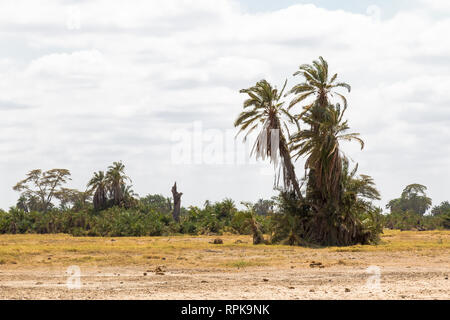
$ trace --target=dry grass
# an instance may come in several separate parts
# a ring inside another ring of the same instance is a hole
[[[27,267],[57,267],[70,265],[91,266],[123,266],[164,265],[172,268],[195,269],[227,269],[256,268],[269,266],[282,268],[307,267],[312,260],[318,259],[327,266],[352,266],[366,263],[365,259],[356,259],[351,255],[360,253],[365,257],[371,256],[387,260],[397,254],[412,254],[418,256],[428,256],[439,257],[441,253],[448,253],[450,246],[450,231],[406,232],[386,230],[379,245],[371,246],[334,247],[315,249],[274,245],[253,246],[249,236],[224,235],[220,237],[225,241],[223,245],[210,244],[215,237],[207,236],[146,237],[136,238],[128,237],[120,238],[74,237],[67,235],[0,235],[0,268],[13,269]],[[243,243],[236,243],[239,239]]]
[[[211,243],[218,236],[192,236],[125,238],[79,238],[66,235],[0,235],[0,299],[240,299],[448,299],[450,288],[448,277],[450,273],[450,231],[415,232],[386,231],[380,244],[376,246],[354,246],[350,247],[308,248],[271,245],[253,246],[251,236],[224,235],[220,237],[224,243],[218,246]],[[68,266],[80,266],[82,286],[81,290],[69,290],[66,286]],[[378,266],[382,272],[381,289],[374,291],[366,286],[368,266]]]

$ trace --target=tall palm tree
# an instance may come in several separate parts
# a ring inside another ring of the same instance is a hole
[[[345,96],[335,90],[338,88],[346,88],[350,93],[351,89],[350,85],[344,82],[336,82],[338,74],[334,74],[330,79],[329,76],[328,63],[320,56],[319,60],[313,61],[312,65],[306,64],[300,66],[298,71],[294,73],[294,76],[301,75],[305,81],[296,85],[287,93],[296,95],[289,105],[289,109],[308,98],[314,98],[314,101],[303,107],[303,112],[298,117],[300,120],[309,110],[313,109],[312,112],[316,120],[320,121],[324,111],[330,103],[329,98],[336,96],[343,102],[344,108],[344,113],[347,106],[347,100]]]
[[[327,245],[334,244],[343,245],[365,240],[360,237],[361,223],[357,215],[350,211],[350,207],[343,204],[349,197],[344,198],[345,193],[344,178],[345,174],[344,169],[345,158],[340,149],[339,144],[342,140],[359,142],[363,149],[364,143],[357,133],[347,133],[348,127],[347,121],[342,122],[342,112],[339,107],[329,106],[325,109],[322,122],[315,120],[311,110],[304,115],[304,122],[310,125],[309,129],[300,131],[292,136],[291,143],[291,148],[294,153],[294,157],[306,156],[305,166],[309,171],[308,183],[306,196],[309,204],[313,209],[314,214],[308,224],[308,234],[314,242]]]
[[[94,192],[93,202],[95,210],[101,210],[106,208],[107,202],[107,182],[106,177],[103,171],[97,171],[88,183],[87,186],[89,190]]]
[[[339,144],[340,141],[356,141],[360,143],[361,149],[365,146],[363,140],[359,137],[359,133],[347,133],[349,127],[347,121],[341,121],[345,110],[340,110],[339,105],[335,106],[329,105],[324,112],[322,121],[317,121],[311,109],[306,113],[303,119],[305,123],[310,125],[309,129],[299,131],[291,137],[291,149],[296,159],[302,156],[306,156],[305,168],[314,172],[314,175],[309,177],[312,181],[308,181],[314,187],[309,191],[314,193],[313,198],[319,197],[321,203],[340,200],[342,188],[342,172],[343,166],[342,155]]]
[[[109,166],[106,176],[106,180],[108,184],[109,191],[113,200],[114,204],[120,206],[124,199],[124,193],[123,186],[126,185],[126,181],[132,181],[129,177],[124,174],[125,167],[122,162],[113,162],[113,165]]]
[[[248,99],[243,104],[244,110],[238,117],[234,123],[235,127],[240,127],[238,134],[247,130],[244,140],[245,141],[250,133],[257,129],[260,131],[252,149],[252,154],[255,153],[257,158],[265,159],[267,157],[276,166],[280,165],[280,172],[283,171],[283,179],[285,190],[293,189],[297,196],[302,199],[300,188],[295,172],[294,166],[292,162],[285,134],[290,135],[287,123],[299,125],[297,121],[284,107],[284,102],[280,101],[287,82],[286,81],[280,93],[276,87],[275,88],[265,80],[261,80],[254,86],[247,89],[240,90],[240,92],[248,95]],[[280,173],[275,178],[275,185],[278,186]],[[282,159],[279,164],[279,157]]]
[[[301,65],[294,76],[301,75],[305,81],[296,85],[288,93],[296,95],[289,105],[289,109],[309,98],[314,99],[304,106],[302,112],[295,117],[310,125],[310,129],[297,132],[291,140],[292,149],[297,152],[297,156],[311,153],[305,165],[305,169],[308,169],[308,193],[313,193],[324,201],[332,194],[332,198],[337,199],[339,195],[338,189],[340,182],[341,159],[339,154],[338,144],[338,140],[351,140],[358,137],[347,136],[337,137],[340,133],[346,130],[341,126],[346,126],[346,123],[340,124],[347,107],[347,100],[344,95],[335,90],[339,88],[346,88],[350,93],[351,89],[349,84],[337,81],[338,74],[329,77],[328,63],[320,56],[319,59],[310,64]],[[345,105],[341,112],[339,104],[332,105],[329,100],[335,96]]]

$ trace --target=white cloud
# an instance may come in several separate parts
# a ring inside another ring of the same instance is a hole
[[[438,11],[442,13],[442,12],[446,12],[450,11],[450,3],[446,0],[419,0],[419,1],[423,6],[423,8]]]
[[[55,80],[50,83],[53,88],[59,84],[75,84],[84,87],[89,87],[97,84],[98,81],[105,77],[108,66],[102,54],[97,50],[88,50],[86,51],[77,51],[69,54],[65,53],[55,53],[43,56],[31,62],[25,73],[27,77],[39,78],[43,78],[47,80]]]
[[[277,11],[254,14],[242,13],[237,2],[225,0],[115,1],[48,1],[40,2],[17,0],[13,6],[4,1],[0,5],[0,40],[10,50],[0,55],[0,125],[2,129],[0,170],[5,178],[0,187],[0,206],[12,206],[17,196],[10,187],[32,168],[66,167],[73,170],[75,187],[82,188],[92,172],[120,159],[124,161],[139,193],[161,192],[167,195],[174,180],[178,180],[186,204],[201,204],[208,198],[216,200],[229,196],[239,200],[254,200],[272,195],[272,177],[259,174],[262,166],[174,166],[170,162],[172,132],[197,120],[203,121],[205,128],[230,129],[244,99],[238,89],[250,86],[264,77],[280,86],[287,77],[290,85],[300,80],[291,76],[300,64],[310,62],[321,54],[328,60],[331,68],[353,87],[348,115],[351,127],[363,134],[367,147],[362,153],[353,145],[345,145],[346,150],[360,165],[361,172],[373,175],[382,193],[384,203],[400,193],[406,183],[417,182],[428,185],[435,202],[448,199],[445,182],[450,179],[450,170],[445,160],[450,157],[448,141],[450,112],[449,84],[450,44],[447,34],[450,29],[450,19],[435,12],[448,10],[447,1],[423,1],[417,6],[384,20],[376,19],[377,10],[371,10],[367,15],[328,10],[311,5],[296,5]],[[67,28],[68,10],[72,5],[79,11],[80,28]]]

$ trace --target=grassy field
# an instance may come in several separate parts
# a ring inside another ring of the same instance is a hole
[[[159,263],[175,267],[180,266],[187,268],[239,268],[261,266],[287,266],[293,263],[309,262],[301,257],[312,257],[320,255],[327,260],[323,262],[329,265],[347,263],[341,259],[326,259],[340,252],[381,252],[392,253],[406,251],[418,255],[437,255],[441,252],[447,252],[450,248],[450,231],[433,231],[423,232],[386,230],[379,245],[372,246],[331,247],[318,249],[273,245],[253,246],[251,237],[247,236],[225,235],[219,237],[225,242],[221,245],[215,245],[211,243],[217,236],[191,236],[124,238],[75,237],[67,235],[0,235],[0,265],[6,266],[10,268],[28,266],[40,266],[89,265],[108,266],[145,265]]]
[[[253,246],[251,236],[222,235],[223,244],[211,244],[217,236],[190,236],[123,238],[87,238],[64,235],[0,235],[0,299],[262,299],[450,299],[450,231],[405,232],[386,230],[379,245],[342,247],[308,248],[271,245]],[[69,290],[66,285],[68,275],[66,271],[69,266],[77,266],[81,268],[83,285],[81,290]],[[366,287],[369,266],[377,266],[382,272],[381,289],[375,290]]]

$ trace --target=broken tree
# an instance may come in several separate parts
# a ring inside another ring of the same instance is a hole
[[[181,221],[180,220],[181,201],[181,197],[183,193],[177,192],[177,188],[176,181],[174,185],[172,188],[173,199],[174,203],[173,214],[173,219],[177,222]]]

